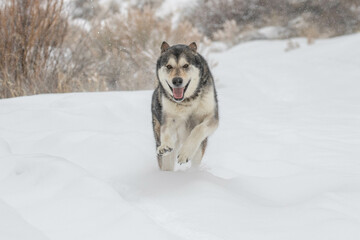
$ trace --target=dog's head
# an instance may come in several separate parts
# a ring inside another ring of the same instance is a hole
[[[196,93],[200,81],[201,69],[201,60],[199,55],[197,52],[197,44],[194,42],[189,45],[174,45],[170,47],[168,43],[163,42],[161,46],[161,55],[157,62],[157,76],[161,85],[169,97],[176,102],[182,102],[183,100],[192,96]]]

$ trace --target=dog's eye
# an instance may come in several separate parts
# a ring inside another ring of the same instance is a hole
[[[185,68],[185,69],[189,67],[189,64],[185,64],[184,66],[183,64],[183,68]]]
[[[168,66],[166,66],[168,70],[169,68],[169,70],[173,68],[171,65],[167,65]]]

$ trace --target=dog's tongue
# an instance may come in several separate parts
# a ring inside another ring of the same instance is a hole
[[[173,94],[174,98],[179,99],[183,98],[184,88],[173,88]]]

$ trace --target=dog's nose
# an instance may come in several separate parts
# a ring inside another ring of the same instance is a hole
[[[178,87],[179,86],[183,83],[183,79],[179,77],[174,77],[176,78],[173,78],[172,82],[174,86]]]

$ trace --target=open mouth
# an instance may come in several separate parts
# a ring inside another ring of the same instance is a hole
[[[184,99],[184,95],[191,81],[191,78],[188,83],[187,83],[185,87],[181,88],[177,87],[173,88],[170,86],[168,82],[167,83],[169,87],[173,93],[173,98],[177,101],[182,101]]]

